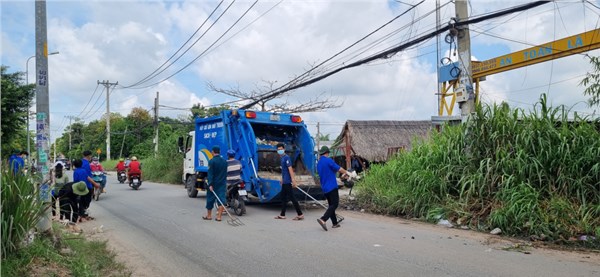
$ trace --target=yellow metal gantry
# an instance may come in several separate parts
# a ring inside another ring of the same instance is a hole
[[[600,48],[600,29],[595,29],[586,32],[536,46],[508,54],[483,61],[472,61],[472,73],[474,85],[475,97],[475,102],[479,103],[479,84],[486,76],[511,70],[568,56],[585,52]],[[440,116],[447,116],[452,115],[453,109],[456,103],[456,95],[453,88],[457,85],[457,80],[452,80],[444,83],[443,81],[438,114]]]

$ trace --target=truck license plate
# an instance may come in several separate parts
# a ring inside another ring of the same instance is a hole
[[[238,190],[239,195],[242,196],[246,196],[247,195],[247,191],[245,190]]]
[[[270,120],[275,121],[279,121],[280,119],[280,115],[276,114],[272,114],[271,116],[270,114]]]

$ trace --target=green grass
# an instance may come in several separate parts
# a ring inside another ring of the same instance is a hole
[[[177,147],[177,134],[173,134],[166,139],[164,144],[159,150],[158,156],[145,158],[142,162],[142,168],[145,180],[149,180],[159,182],[175,184],[181,183],[181,179],[183,168],[183,154],[179,153]]]
[[[37,201],[37,196],[34,183],[30,181],[27,177],[21,174],[13,175],[12,171],[3,165],[1,177],[2,181],[1,193],[1,247],[0,256],[4,257],[19,250],[22,246],[23,242],[29,231],[33,229],[38,221],[43,212],[45,205],[41,201]]]
[[[112,159],[114,160],[106,161],[102,161],[101,163],[104,169],[108,171],[113,171],[119,161],[118,159]]]
[[[131,274],[122,263],[115,261],[115,254],[107,248],[106,242],[86,240],[82,235],[76,235],[68,233],[62,233],[63,226],[54,224],[54,230],[60,234],[57,240],[53,240],[48,237],[37,238],[32,244],[8,256],[2,260],[2,276],[131,276]],[[70,253],[61,253],[60,249],[70,249]]]
[[[433,221],[441,216],[448,219],[465,221],[474,229],[489,230],[500,226],[504,234],[518,236],[543,235],[551,240],[564,241],[581,234],[595,235],[600,231],[600,144],[599,121],[578,117],[567,119],[568,111],[563,107],[552,108],[547,105],[545,95],[530,113],[520,109],[509,109],[506,105],[479,107],[475,115],[465,124],[458,126],[446,126],[442,133],[434,133],[428,141],[415,142],[412,151],[402,153],[384,165],[374,165],[356,187],[357,201],[377,212],[393,215],[424,218]]]

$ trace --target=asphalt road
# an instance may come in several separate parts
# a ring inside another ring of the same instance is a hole
[[[305,221],[291,221],[295,213],[292,207],[288,207],[288,220],[275,220],[279,206],[253,205],[248,207],[247,215],[240,217],[246,226],[232,227],[225,222],[207,221],[200,219],[206,213],[204,194],[194,199],[188,198],[183,186],[144,182],[139,191],[134,191],[126,185],[116,183],[114,175],[109,176],[108,193],[102,195],[100,201],[92,203],[91,213],[97,220],[86,223],[88,228],[102,225],[103,237],[108,239],[119,255],[134,271],[134,276],[462,276],[600,276],[600,259],[597,253],[575,253],[532,248],[529,254],[501,249],[513,243],[490,235],[441,227],[417,222],[353,212],[341,211],[346,219],[338,229],[322,230],[315,220],[325,211],[318,208],[307,209]]]

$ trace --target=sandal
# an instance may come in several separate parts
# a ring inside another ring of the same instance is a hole
[[[333,228],[338,228],[342,226],[340,224],[336,224],[331,227]]]
[[[211,217],[203,216],[202,215],[202,219],[205,220],[212,220],[212,218]]]
[[[219,222],[223,220],[220,218],[215,218],[215,221],[219,221]]]
[[[325,231],[327,231],[327,227],[325,221],[323,221],[323,220],[319,218],[318,220],[317,218],[317,221]]]
[[[295,217],[294,216],[293,220],[298,221],[299,221],[304,219],[304,215],[299,215]]]
[[[274,218],[276,219],[286,219],[286,217],[284,216],[279,215]]]

